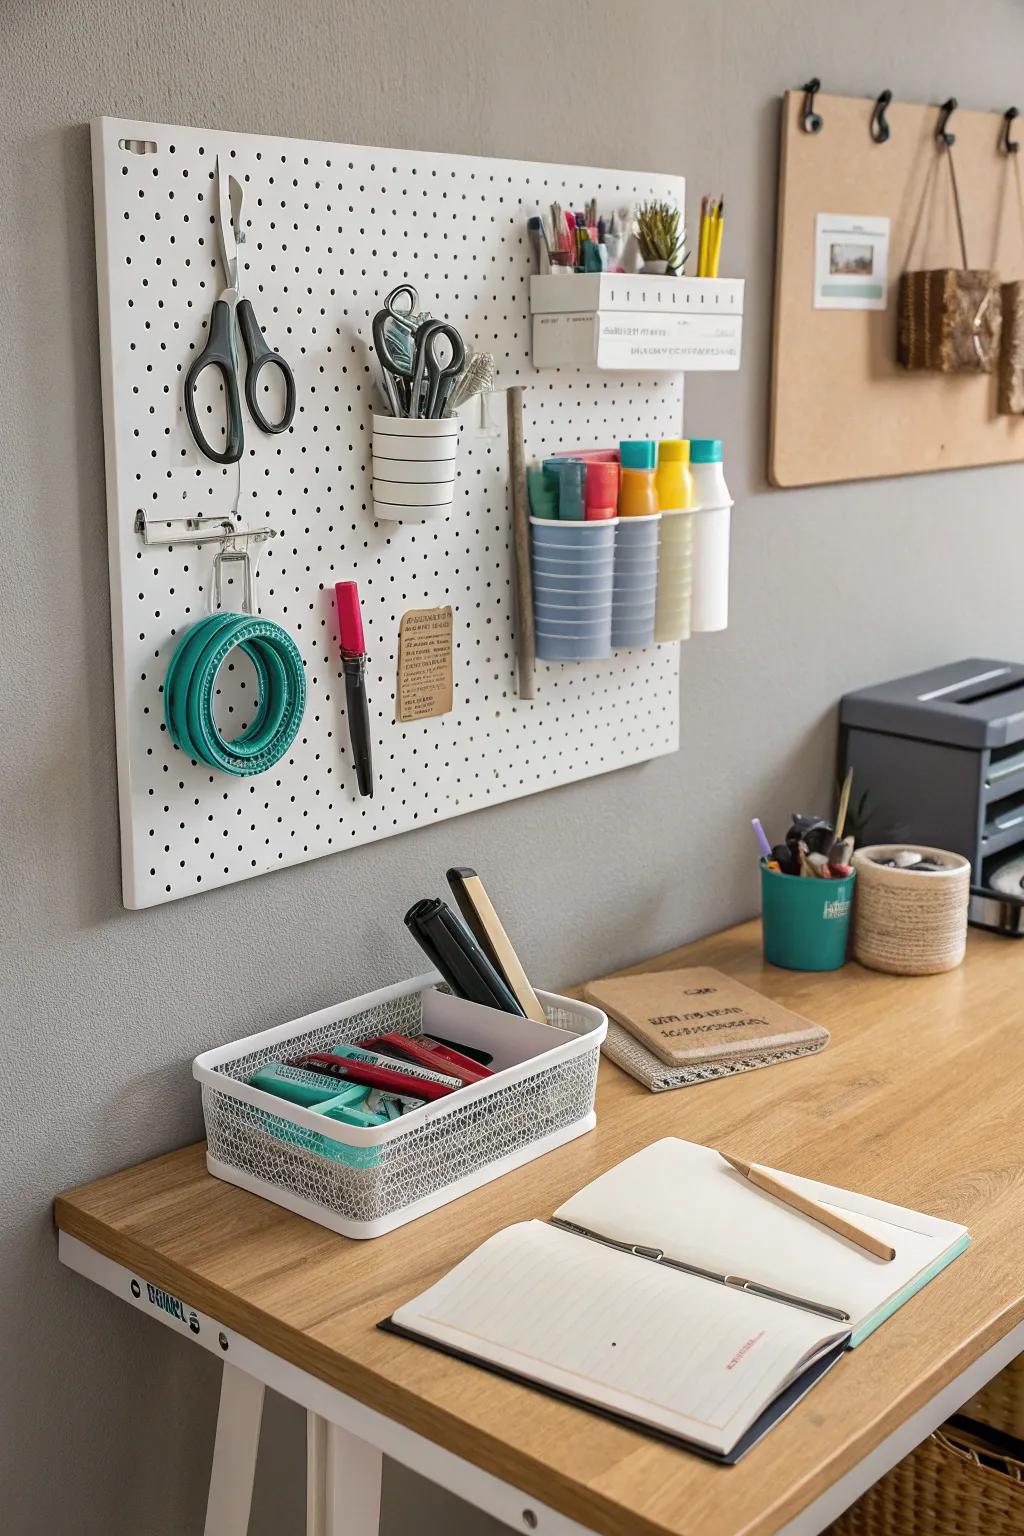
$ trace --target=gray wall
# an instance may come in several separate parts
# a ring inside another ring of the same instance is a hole
[[[1000,109],[1024,95],[1024,7],[1016,0],[879,1],[521,0],[507,7],[470,0],[198,0],[5,3],[2,20],[2,391],[3,557],[0,561],[3,806],[3,1046],[0,1055],[0,1507],[10,1536],[180,1536],[199,1529],[215,1408],[216,1364],[57,1266],[48,1203],[58,1189],[197,1138],[201,1114],[186,1064],[198,1049],[406,975],[417,957],[403,940],[399,914],[454,861],[482,869],[535,977],[559,985],[654,952],[752,913],[757,899],[749,816],[778,825],[790,808],[821,804],[830,776],[835,700],[846,688],[972,652],[1021,658],[1022,471],[1015,467],[785,493],[764,483],[778,94],[817,71],[834,91],[939,100]],[[685,172],[693,189],[725,188],[729,211],[726,271],[749,278],[743,373],[693,380],[686,426],[727,438],[729,481],[736,499],[732,629],[683,647],[683,750],[667,759],[151,911],[127,915],[120,905],[88,122],[99,113],[414,148]],[[254,1532],[299,1536],[302,1451],[298,1413],[273,1404]],[[484,1532],[489,1522],[434,1502],[415,1505],[423,1529]],[[413,1489],[397,1474],[388,1480],[388,1530],[410,1529]],[[852,594],[844,614],[829,602],[836,586]],[[792,600],[802,571],[813,595]],[[599,105],[584,111],[588,81]]]

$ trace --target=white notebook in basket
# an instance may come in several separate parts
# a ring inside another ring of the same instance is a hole
[[[846,1213],[897,1249],[893,1262],[883,1262],[750,1184],[710,1148],[671,1138],[653,1144],[585,1187],[545,1221],[522,1222],[496,1234],[422,1295],[398,1309],[385,1327],[726,1461],[735,1461],[814,1384],[846,1348],[857,1344],[961,1252],[970,1240],[963,1226],[791,1175],[780,1175],[796,1189]],[[767,1290],[803,1300],[805,1306],[762,1293]],[[759,1285],[761,1294],[740,1288],[740,1277]]]

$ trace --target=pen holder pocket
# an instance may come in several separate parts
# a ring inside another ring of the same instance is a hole
[[[454,497],[460,424],[458,418],[412,419],[374,414],[373,419],[373,510],[377,520],[418,523],[446,517],[450,514]]]
[[[661,514],[620,518],[616,527],[611,638],[613,649],[650,646],[654,640]]]
[[[692,565],[692,515],[684,510],[662,513],[659,548],[654,640],[661,642],[675,642],[690,639],[691,627]]]
[[[766,962],[783,968],[801,971],[826,971],[840,968],[846,961],[856,871],[844,878],[828,879],[795,876],[771,870],[761,863],[763,951]]]
[[[607,658],[611,653],[611,638],[615,521],[565,521],[531,518],[531,545],[536,657],[546,661],[590,660]]]

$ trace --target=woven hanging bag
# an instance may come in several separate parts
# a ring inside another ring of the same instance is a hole
[[[904,271],[900,278],[898,298],[898,362],[909,370],[930,370],[948,373],[991,373],[999,356],[1003,296],[997,278],[992,272],[969,268],[960,202],[951,145],[942,146],[948,159],[962,263],[962,267]]]

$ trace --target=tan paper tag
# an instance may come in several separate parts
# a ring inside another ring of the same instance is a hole
[[[396,719],[402,723],[443,715],[453,708],[453,609],[449,607],[410,611],[404,614],[400,624]]]
[[[820,1037],[823,1029],[713,968],[698,967],[603,979],[586,985],[584,995],[646,1045],[663,1063],[674,1066],[788,1048]]]

